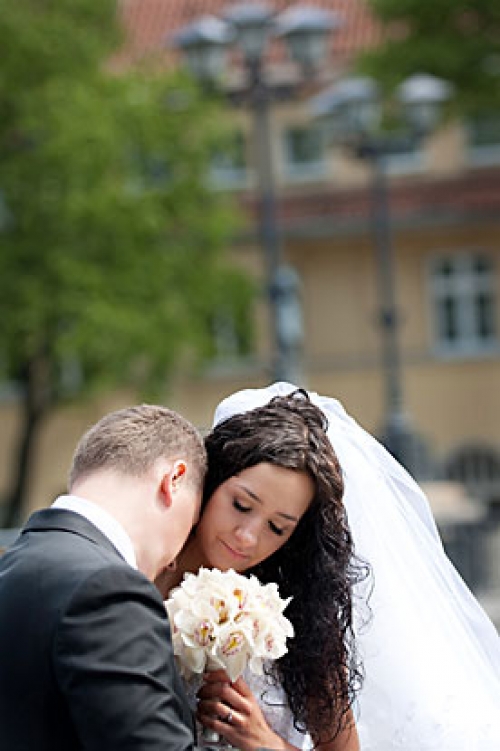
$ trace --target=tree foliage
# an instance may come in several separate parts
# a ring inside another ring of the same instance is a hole
[[[368,0],[376,17],[383,23],[385,41],[378,47],[362,54],[359,59],[359,69],[377,77],[390,89],[406,77],[417,72],[431,73],[449,81],[455,86],[456,94],[454,104],[457,111],[467,114],[486,112],[500,109],[500,4],[495,0]]]
[[[213,352],[212,319],[222,309],[248,337],[247,313],[251,286],[224,256],[236,214],[222,194],[211,190],[206,174],[210,155],[224,137],[217,106],[179,73],[167,75],[144,67],[114,75],[106,64],[120,40],[115,5],[111,0],[0,0],[0,198],[0,376],[19,383],[26,422],[7,515],[9,523],[15,521],[25,488],[35,430],[43,417],[62,401],[92,387],[128,383],[155,393],[181,358],[190,357],[193,364]]]

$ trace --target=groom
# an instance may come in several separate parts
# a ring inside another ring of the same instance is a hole
[[[33,514],[15,544],[0,558],[0,746],[7,751],[66,751],[84,748],[89,751],[191,751],[194,742],[192,717],[174,666],[169,627],[162,599],[152,581],[175,559],[198,517],[206,460],[202,438],[193,426],[176,413],[160,406],[144,405],[116,411],[104,417],[83,436],[75,452],[69,479],[69,495],[58,498],[51,508]]]

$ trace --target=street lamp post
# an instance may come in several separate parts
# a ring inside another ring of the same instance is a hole
[[[399,333],[400,323],[396,297],[394,252],[390,222],[389,198],[384,155],[374,150],[373,154],[365,156],[371,160],[373,173],[372,192],[372,216],[377,274],[379,303],[379,312],[378,316],[382,342],[382,360],[384,372],[385,400],[385,420],[382,437],[387,447],[395,457],[410,469],[413,462],[410,456],[410,427],[404,404]]]
[[[197,20],[177,33],[173,42],[186,54],[189,67],[198,79],[216,81],[225,67],[225,51],[232,46],[242,52],[246,73],[245,98],[253,114],[259,196],[259,223],[260,237],[265,259],[268,301],[271,317],[273,351],[271,368],[273,380],[285,380],[301,384],[300,356],[303,336],[299,278],[295,270],[283,262],[282,242],[277,213],[270,121],[274,93],[265,71],[264,56],[268,44],[274,37],[285,40],[291,59],[304,71],[309,73],[317,67],[324,55],[328,34],[340,24],[335,14],[310,6],[296,6],[278,15],[264,3],[246,2],[229,6],[220,18],[208,16]]]
[[[378,284],[379,312],[378,318],[382,341],[382,358],[384,374],[385,412],[381,438],[390,452],[411,471],[416,471],[415,439],[404,401],[399,328],[400,322],[397,305],[394,254],[391,227],[386,162],[401,138],[380,133],[381,104],[377,84],[370,78],[357,77],[344,80],[329,90],[317,96],[311,103],[313,115],[324,121],[332,141],[348,146],[357,157],[365,160],[370,164],[372,173],[372,223]],[[396,92],[410,135],[403,136],[405,143],[415,143],[430,133],[438,120],[440,106],[450,97],[451,89],[448,83],[431,75],[417,74],[404,81]]]

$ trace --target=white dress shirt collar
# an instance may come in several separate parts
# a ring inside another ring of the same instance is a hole
[[[73,495],[63,495],[58,497],[52,505],[52,508],[61,509],[65,509],[79,514],[84,517],[102,533],[106,536],[130,566],[137,569],[137,562],[133,545],[130,538],[120,523],[106,511],[96,504],[86,499]]]

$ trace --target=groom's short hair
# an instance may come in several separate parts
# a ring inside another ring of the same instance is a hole
[[[115,470],[126,475],[140,477],[149,471],[158,459],[163,458],[171,459],[184,458],[189,466],[188,474],[195,485],[201,487],[206,470],[206,452],[201,434],[190,422],[174,411],[162,406],[143,404],[118,410],[105,415],[82,436],[76,448],[69,473],[68,484],[70,490],[76,481],[97,471],[107,469]]]

